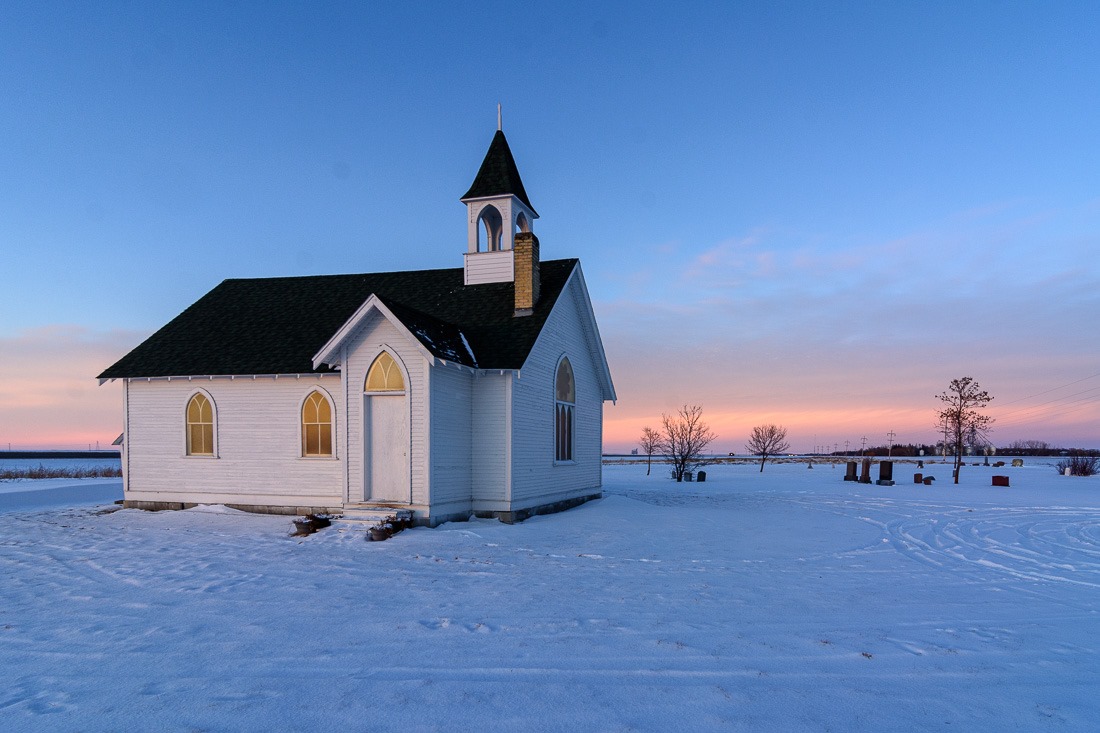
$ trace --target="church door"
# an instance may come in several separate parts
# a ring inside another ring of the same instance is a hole
[[[368,482],[366,499],[373,502],[409,503],[408,452],[409,433],[405,411],[405,399],[403,395],[373,395],[366,398],[369,420],[369,426],[367,440]]]
[[[382,352],[369,369],[364,390],[364,446],[365,450],[364,501],[387,503],[410,503],[409,453],[410,435],[404,378],[395,360],[387,352]]]

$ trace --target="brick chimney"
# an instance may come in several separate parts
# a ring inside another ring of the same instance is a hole
[[[514,275],[515,307],[514,316],[518,317],[531,315],[539,299],[540,293],[539,252],[539,239],[531,232],[519,232],[514,236]]]

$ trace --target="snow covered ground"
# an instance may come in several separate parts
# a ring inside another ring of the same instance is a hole
[[[942,463],[924,469],[940,478],[935,486],[845,484],[842,467],[785,465],[710,467],[706,484],[673,484],[662,469],[624,464],[605,468],[606,498],[567,512],[511,526],[484,520],[407,531],[382,544],[364,542],[361,533],[334,527],[307,538],[291,538],[288,518],[245,514],[218,507],[179,512],[103,511],[121,493],[118,481],[4,483],[0,489],[0,730],[177,731],[209,730],[598,731],[656,730],[835,731],[929,730],[984,731],[1097,730],[1100,710],[1100,478],[1058,477],[1050,467],[966,468],[957,488]],[[989,487],[993,472],[1010,475],[1011,489]],[[911,480],[913,466],[897,464],[894,478]]]

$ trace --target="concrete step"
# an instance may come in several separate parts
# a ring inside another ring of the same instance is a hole
[[[364,507],[346,507],[342,510],[340,519],[334,521],[359,523],[373,526],[395,516],[399,518],[406,516],[411,518],[412,510],[389,507],[378,507],[366,506]]]

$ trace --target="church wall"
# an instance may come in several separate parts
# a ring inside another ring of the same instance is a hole
[[[433,507],[445,513],[453,511],[469,511],[471,498],[471,445],[474,438],[472,424],[471,396],[473,389],[474,375],[468,370],[451,366],[437,365],[430,370],[430,419],[429,423],[431,460],[430,487]]]
[[[428,364],[422,353],[408,338],[383,316],[376,311],[369,315],[349,339],[344,367],[348,383],[347,413],[350,417],[347,435],[347,447],[349,474],[349,502],[355,503],[364,501],[364,485],[365,452],[363,427],[365,379],[370,366],[383,349],[388,350],[399,362],[406,374],[406,403],[408,424],[410,428],[408,465],[410,474],[412,503],[418,505],[428,505],[428,434],[426,429],[427,405]]]
[[[512,372],[481,374],[474,382],[472,392],[472,487],[475,511],[507,511],[510,444],[509,421],[510,417],[509,396]]]
[[[597,369],[597,357],[581,326],[587,318],[581,279],[573,277],[560,297],[514,386],[512,501],[515,509],[599,492],[602,481],[602,397]],[[576,387],[574,462],[557,464],[554,460],[554,397],[555,375],[559,360],[563,355],[568,357],[573,368]]]
[[[340,507],[346,456],[341,445],[347,427],[342,404],[341,381],[337,375],[326,377],[308,376],[181,379],[133,380],[126,385],[126,500],[137,501],[244,504],[281,506]],[[334,407],[334,457],[301,457],[300,411],[303,399],[317,387],[327,393]],[[201,389],[215,405],[216,457],[186,455],[186,407],[192,396]]]

